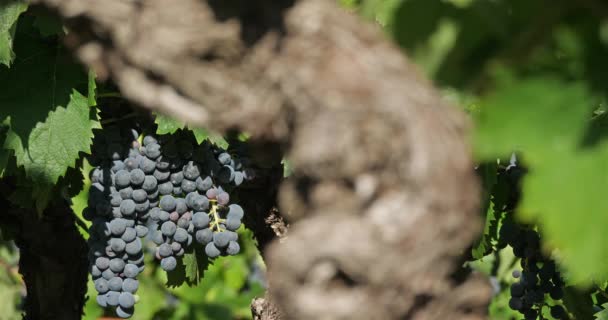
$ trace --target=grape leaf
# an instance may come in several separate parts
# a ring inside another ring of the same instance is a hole
[[[478,128],[475,137],[475,150],[478,156],[483,159],[494,159],[498,156],[509,154],[514,151],[532,151],[526,153],[525,157],[528,162],[536,163],[548,160],[544,156],[549,152],[567,149],[571,150],[576,148],[586,128],[592,105],[589,94],[583,85],[579,83],[566,83],[552,77],[539,77],[515,81],[505,81],[494,93],[481,101],[482,109],[476,120]]]
[[[608,303],[604,303],[602,306],[604,309],[594,314],[595,319],[600,320],[608,320]]]
[[[92,129],[100,126],[92,112],[89,104],[95,98],[83,96],[80,92],[86,92],[88,83],[86,75],[78,65],[69,59],[69,55],[56,42],[42,41],[32,25],[32,17],[25,16],[18,22],[17,35],[23,34],[28,36],[17,37],[15,43],[16,58],[11,69],[0,66],[0,104],[0,120],[5,122],[10,128],[3,146],[14,153],[17,165],[24,168],[26,175],[33,181],[32,197],[37,199],[36,208],[43,209],[51,196],[50,189],[66,171],[68,167],[73,167],[81,152],[89,153],[93,134]]]
[[[533,167],[523,182],[524,194],[519,211],[523,217],[529,220],[537,220],[541,223],[543,235],[549,244],[560,249],[560,258],[567,267],[573,282],[607,279],[608,271],[608,244],[604,239],[604,226],[608,224],[608,204],[605,193],[608,188],[608,145],[604,144],[596,148],[582,150],[577,153],[566,152],[541,165]]]
[[[185,274],[186,282],[189,286],[193,286],[197,285],[202,278],[205,271],[209,265],[209,261],[206,256],[204,252],[204,247],[197,245],[191,253],[186,253],[183,258],[185,266]]]
[[[13,45],[13,39],[15,30],[16,22],[21,13],[27,9],[27,5],[24,1],[16,0],[14,1],[0,1],[0,64],[3,64],[9,67],[14,58]]]
[[[219,135],[209,133],[208,131],[202,128],[190,128],[185,124],[179,121],[167,116],[156,113],[155,116],[155,122],[157,125],[157,134],[161,135],[166,134],[171,134],[175,133],[178,129],[189,128],[193,132],[198,144],[205,140],[208,139],[215,144],[225,149],[228,147],[228,142]]]
[[[511,82],[497,90],[495,94],[487,98],[478,118],[478,130],[476,140],[476,152],[482,158],[491,159],[515,150],[521,150],[525,161],[529,166],[529,172],[523,181],[523,197],[517,211],[518,217],[540,224],[545,246],[559,249],[558,257],[565,267],[570,280],[576,283],[589,283],[594,280],[605,280],[608,275],[608,244],[603,239],[603,226],[608,224],[608,204],[605,200],[605,192],[608,188],[608,144],[599,140],[590,145],[585,145],[589,133],[592,102],[591,96],[581,84],[567,83],[551,78],[534,78]]]

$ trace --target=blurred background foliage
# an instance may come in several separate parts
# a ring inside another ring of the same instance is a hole
[[[539,224],[548,252],[559,258],[571,284],[605,286],[608,279],[608,242],[604,238],[604,228],[608,223],[608,200],[608,147],[604,139],[607,133],[606,102],[608,91],[608,3],[602,0],[337,0],[347,9],[377,24],[420,68],[442,91],[446,99],[471,114],[475,129],[472,141],[478,162],[506,159],[514,151],[531,171],[524,181],[522,202],[517,211],[518,219]],[[135,319],[248,319],[250,300],[264,292],[264,267],[250,232],[241,229],[243,254],[234,257],[218,259],[206,272],[199,287],[165,288],[166,279],[151,260],[141,279],[140,297],[145,303],[138,303]],[[504,250],[496,255],[481,257],[470,265],[491,276],[495,283],[496,295],[490,307],[490,318],[495,319],[513,319],[515,315],[507,307],[509,276],[514,267],[512,252]],[[18,252],[10,242],[0,242],[0,307],[3,319],[20,319],[18,308],[24,290],[17,272]],[[91,299],[86,306],[86,319],[98,319],[102,312]],[[86,189],[73,199],[75,212],[80,212],[86,201]],[[95,296],[91,285],[88,295]]]

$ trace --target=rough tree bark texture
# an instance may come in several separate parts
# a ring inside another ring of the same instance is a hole
[[[475,237],[481,224],[476,213],[479,191],[465,139],[467,123],[463,115],[445,106],[435,90],[375,26],[366,24],[328,0],[213,0],[139,1],[109,0],[36,0],[58,12],[71,29],[69,44],[82,61],[95,69],[102,78],[110,77],[120,88],[123,95],[142,106],[167,113],[188,122],[221,131],[233,129],[248,131],[254,142],[263,141],[287,153],[297,173],[281,185],[279,193],[281,216],[292,225],[285,241],[272,243],[265,251],[271,289],[266,300],[255,300],[251,308],[258,319],[483,319],[491,292],[483,279],[453,277],[459,256]]]
[[[11,193],[15,186],[2,181],[0,185],[0,205],[3,209],[0,219],[0,223],[14,234],[15,243],[20,249],[19,271],[23,276],[27,291],[24,307],[25,312],[24,319],[29,320],[73,320],[82,318],[88,275],[87,244],[77,230],[72,210],[67,203],[53,204],[46,209],[42,220],[35,210],[16,208],[3,196]]]

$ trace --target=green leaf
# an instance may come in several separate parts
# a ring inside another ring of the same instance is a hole
[[[208,139],[215,144],[225,149],[228,147],[228,142],[223,138],[219,135],[209,133],[208,131],[202,128],[190,128],[184,123],[170,117],[156,113],[155,116],[155,122],[157,125],[157,129],[156,133],[160,135],[167,134],[172,134],[181,129],[189,128],[193,133],[198,143],[200,143],[205,140]]]
[[[604,303],[603,306],[602,304],[603,310],[599,311],[600,312],[594,314],[595,319],[600,320],[608,320],[608,303]]]
[[[100,126],[89,106],[91,100],[79,92],[86,92],[88,78],[79,65],[69,59],[69,54],[54,41],[43,41],[37,37],[32,26],[32,17],[24,16],[19,22],[17,34],[28,35],[16,38],[15,45],[16,58],[11,69],[0,66],[0,106],[0,120],[4,121],[10,128],[3,146],[14,153],[17,165],[24,168],[26,175],[33,181],[32,196],[37,198],[36,208],[42,210],[52,195],[50,189],[66,171],[68,167],[73,167],[81,152],[88,153],[93,135],[92,129]]]
[[[523,189],[523,200],[519,211],[525,219],[540,221],[544,238],[550,246],[559,248],[559,255],[574,282],[589,282],[593,280],[606,280],[608,273],[608,243],[604,240],[605,228],[608,223],[608,205],[605,192],[608,188],[608,145],[604,144],[596,148],[581,150],[577,153],[567,153],[557,154],[551,160],[532,168],[524,180]]]
[[[196,245],[192,252],[193,253],[186,253],[183,258],[183,260],[185,267],[185,280],[188,285],[192,286],[197,285],[202,278],[205,271],[209,265],[209,261],[204,253],[204,247]]]
[[[173,134],[178,130],[185,127],[185,124],[178,121],[170,117],[155,113],[155,122],[157,125],[157,134],[161,135],[166,134]]]
[[[13,40],[16,22],[21,13],[27,9],[27,4],[23,1],[18,0],[10,1],[2,0],[0,3],[0,64],[3,64],[9,67],[14,58],[13,45]]]
[[[504,83],[491,95],[487,97],[481,102],[482,108],[477,120],[478,126],[475,139],[476,153],[481,159],[490,159],[516,151],[525,151],[526,160],[533,163],[549,160],[545,156],[547,152],[570,150],[576,148],[584,133],[592,105],[587,91],[581,83],[566,83],[551,77],[544,78],[532,78]]]

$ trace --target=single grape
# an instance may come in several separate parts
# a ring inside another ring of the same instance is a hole
[[[139,273],[139,268],[137,265],[133,264],[126,264],[124,270],[123,274],[124,272],[125,277],[130,278],[135,278]]]
[[[133,190],[131,187],[127,187],[120,190],[119,193],[122,199],[130,199],[132,198],[132,194]]]
[[[131,185],[136,186],[142,185],[144,181],[145,177],[145,174],[141,169],[137,168],[130,172],[130,181]]]
[[[157,189],[157,179],[153,176],[146,176],[143,183],[142,188],[149,193],[155,192]]]
[[[181,188],[183,192],[188,193],[192,192],[196,190],[196,185],[194,181],[186,179],[184,179],[181,184]]]
[[[128,292],[122,292],[119,297],[118,302],[119,302],[119,306],[123,308],[129,308],[133,307],[135,303],[135,300],[134,295]]]
[[[243,182],[245,178],[245,177],[243,173],[239,171],[235,171],[234,174],[234,184],[237,186],[241,185]]]
[[[231,158],[230,154],[224,152],[218,155],[218,160],[221,164],[226,165],[230,163],[231,159]]]
[[[95,261],[95,266],[100,270],[105,270],[109,268],[110,261],[108,258],[104,257],[98,257]]]
[[[110,246],[114,252],[115,252],[119,253],[124,251],[125,249],[126,244],[122,239],[118,238],[112,238],[110,241]]]
[[[243,218],[244,214],[243,210],[239,205],[235,204],[231,204],[230,206],[229,204],[229,210],[227,216],[228,219],[236,219],[240,220]]]
[[[128,243],[132,242],[137,237],[137,233],[135,229],[131,227],[128,227],[125,231],[121,237],[122,240],[124,240],[126,246],[126,243]]]
[[[181,228],[177,228],[173,236],[173,239],[178,242],[183,243],[187,241],[188,233],[185,229]]]
[[[122,291],[127,292],[134,293],[137,291],[138,287],[138,281],[134,279],[130,278],[125,278],[122,284]]]
[[[136,233],[137,237],[141,237],[140,238],[144,237],[148,234],[148,230],[149,231],[147,227],[142,225],[137,225],[135,228]],[[157,207],[156,209],[158,209]]]
[[[209,242],[205,247],[205,251],[206,255],[210,258],[214,258],[219,256],[221,252],[219,250],[214,244],[213,242]]]
[[[202,244],[206,244],[212,242],[213,240],[213,232],[209,229],[208,228],[206,229],[198,230],[195,234],[196,241]]]
[[[161,146],[158,144],[156,142],[145,147],[145,154],[151,159],[157,159],[161,154]]]
[[[144,202],[147,198],[147,193],[145,190],[141,189],[135,189],[132,194],[132,198],[135,202],[139,203]]]
[[[125,252],[130,255],[135,255],[142,251],[142,244],[140,239],[138,238],[137,237],[134,241],[127,243],[126,247],[125,248]]]
[[[217,198],[217,200],[218,204],[223,205],[227,205],[229,202],[229,194],[226,192],[222,192],[218,194],[216,198]]]
[[[110,280],[112,278],[116,276],[116,275],[113,271],[108,268],[102,272],[102,278],[106,280]]]
[[[116,314],[119,318],[126,319],[132,317],[133,313],[134,313],[134,309],[133,307],[129,308],[124,308],[120,306],[117,306],[116,310]]]
[[[166,271],[168,272],[173,270],[176,268],[177,264],[175,257],[169,256],[170,257],[163,258],[161,261],[161,268]]]
[[[170,245],[172,250],[174,253],[180,251],[182,249],[182,245],[178,242],[172,242]]]
[[[226,250],[226,253],[230,255],[235,255],[239,253],[240,249],[240,248],[239,244],[235,241],[230,241]]]
[[[213,182],[211,178],[207,176],[206,178],[199,177],[195,180],[196,188],[201,192],[207,191],[208,190],[213,186]]]
[[[107,305],[112,306],[117,306],[119,302],[119,299],[120,293],[116,291],[110,291],[105,295],[106,297]]]
[[[511,287],[511,295],[514,297],[522,297],[524,293],[524,286],[519,283],[512,283],[510,289]]]
[[[161,195],[170,195],[173,191],[173,185],[170,181],[163,183],[158,185],[158,190]]]
[[[148,174],[152,174],[156,168],[156,163],[155,161],[148,158],[144,157],[140,163],[139,162],[139,167],[144,173]]]
[[[147,135],[143,137],[143,145],[146,146],[147,146],[154,143],[158,143],[157,139],[153,136],[149,135]]]
[[[191,208],[196,211],[203,211],[208,209],[209,207],[209,200],[204,196],[200,195],[196,195],[191,198]]]
[[[130,199],[125,199],[120,205],[120,213],[125,216],[132,216],[135,212],[136,205],[135,201],[134,201]],[[136,190],[135,189],[134,194]]]
[[[101,294],[108,292],[109,288],[109,286],[108,281],[102,278],[96,279],[94,283],[96,291]]]
[[[112,163],[111,171],[115,173],[119,171],[124,169],[125,167],[124,162],[119,160],[114,160]]]
[[[96,301],[99,306],[103,308],[107,307],[107,295],[105,294],[100,294],[96,296]]]
[[[208,199],[216,199],[217,195],[219,194],[219,190],[216,188],[211,188],[206,191],[206,195]]]
[[[514,310],[521,310],[523,306],[522,301],[522,300],[516,297],[512,297],[509,301],[509,307]]]
[[[181,214],[185,213],[188,209],[188,207],[184,198],[177,198],[176,201],[176,207],[175,209],[177,213],[181,215]]]
[[[117,236],[121,236],[125,231],[127,226],[126,220],[124,219],[115,219],[110,222],[110,224],[109,229],[113,235]]]
[[[169,195],[165,195],[167,196],[162,197],[160,201],[160,206],[164,211],[171,212],[175,210],[176,206],[177,205],[176,200],[173,196]]]
[[[551,316],[555,318],[556,319],[565,319],[567,318],[567,314],[563,307],[560,305],[554,305],[556,306],[552,306],[550,310]]]
[[[118,170],[120,171],[116,172],[114,180],[115,184],[118,188],[125,188],[129,186],[131,182],[130,173],[126,170]]]
[[[515,270],[512,272],[512,276],[515,278],[520,278],[521,274],[521,271],[517,270]]]
[[[119,193],[112,193],[110,196],[110,203],[113,207],[117,207],[120,206],[120,205],[123,200]]]
[[[161,171],[160,169],[156,169],[153,173],[153,177],[157,179],[157,182],[163,182],[168,180],[170,176],[170,171]]]
[[[112,272],[114,272],[118,273],[123,271],[125,264],[123,260],[119,258],[115,258],[111,260],[110,261],[109,267]]]
[[[174,212],[171,212],[169,216],[169,220],[170,220],[175,223],[179,220],[179,213],[176,211],[172,211]]]
[[[187,229],[190,223],[188,220],[182,217],[183,218],[179,218],[176,223],[177,227],[180,228]]]
[[[170,221],[165,221],[161,226],[161,230],[162,234],[168,237],[172,236],[175,234],[176,230],[176,225],[174,222]]]
[[[230,235],[226,232],[215,232],[213,236],[213,242],[217,248],[225,248],[228,244],[230,240]]]
[[[135,211],[141,214],[142,213],[146,213],[150,207],[150,201],[146,199],[144,202],[140,203],[136,203],[135,207]]]
[[[236,231],[240,226],[241,225],[241,221],[239,219],[233,218],[228,218],[225,224],[227,229],[232,231]]]
[[[170,245],[166,243],[162,243],[157,249],[159,256],[163,258],[166,257],[171,256],[173,251]]]
[[[162,222],[169,220],[170,214],[170,213],[161,210],[159,213],[159,221],[163,221]]]
[[[177,185],[181,185],[182,182],[184,178],[183,172],[179,171],[170,175],[170,179],[171,183],[175,186]]]
[[[122,288],[123,282],[122,278],[118,277],[114,277],[108,281],[108,284],[109,290],[116,291],[120,291]]]
[[[160,245],[164,243],[164,241],[162,233],[159,231],[155,231],[153,235],[152,236],[152,240],[156,245]]]
[[[184,166],[183,173],[185,178],[190,180],[193,181],[200,177],[200,171],[198,165],[192,161],[190,161]]]
[[[102,272],[101,271],[97,266],[93,265],[92,265],[90,269],[90,272],[93,278],[97,278],[101,277]]]

